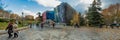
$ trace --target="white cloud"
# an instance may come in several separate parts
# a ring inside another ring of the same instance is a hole
[[[83,6],[84,4],[84,9],[87,10],[90,5],[91,3],[92,5],[93,0],[80,0],[80,4],[81,2]]]
[[[94,1],[92,0],[80,0],[80,3],[86,4],[90,4]]]
[[[35,0],[37,3],[46,7],[55,7],[61,3],[60,1],[56,0]]]
[[[90,5],[90,3],[91,5],[94,0],[69,0],[71,1],[67,0],[61,0],[61,1],[69,3],[73,8],[80,10],[87,10]]]
[[[25,16],[26,15],[33,15],[35,19],[36,16],[37,17],[36,13],[33,12],[29,10],[24,9],[22,10]]]
[[[106,3],[102,3],[101,7],[104,8],[105,8]]]

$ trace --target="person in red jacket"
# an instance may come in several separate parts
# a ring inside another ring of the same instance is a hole
[[[9,37],[7,38],[11,38],[12,37],[13,29],[13,22],[10,22],[7,27],[6,29],[8,32]]]

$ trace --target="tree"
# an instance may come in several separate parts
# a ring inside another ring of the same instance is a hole
[[[40,18],[41,13],[39,12],[37,13]]]
[[[115,22],[116,21],[118,23],[120,23],[120,11],[119,13],[120,9],[120,4],[118,2],[117,4],[113,4],[111,5],[107,8],[102,11],[102,14],[105,20],[104,19],[105,23],[110,24]]]
[[[34,16],[30,15],[26,15],[25,18],[27,20],[33,21],[34,20]]]
[[[94,0],[90,7],[89,7],[87,15],[88,24],[91,26],[98,26],[99,24],[103,24],[103,22],[102,13],[101,15],[99,11],[101,11],[101,6],[100,8],[101,3],[100,0],[96,0],[98,1]]]
[[[80,21],[80,14],[77,12],[76,11],[73,15],[73,19],[71,21],[71,25],[73,25],[77,23],[77,24],[81,24],[79,23]]]
[[[83,17],[81,15],[80,20],[80,26],[84,26],[85,25],[85,21]]]
[[[39,20],[40,23],[42,21],[42,17],[40,12],[37,13]]]
[[[20,19],[20,16],[17,14],[10,14],[10,18],[13,19],[18,20],[16,19]]]

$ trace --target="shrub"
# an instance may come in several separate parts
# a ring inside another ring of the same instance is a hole
[[[9,22],[9,19],[4,19],[0,18],[0,22]]]

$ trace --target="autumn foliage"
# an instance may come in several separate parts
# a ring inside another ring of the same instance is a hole
[[[120,23],[120,4],[117,3],[117,4],[110,5],[110,6],[102,11],[102,14],[104,18],[105,23],[110,24],[110,23],[114,23],[115,21],[119,23]]]

